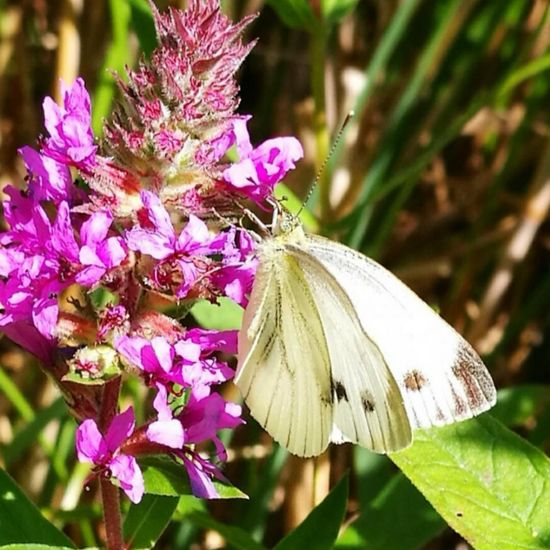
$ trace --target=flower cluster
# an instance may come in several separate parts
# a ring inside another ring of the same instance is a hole
[[[153,12],[159,43],[150,61],[143,60],[121,85],[123,100],[105,127],[105,142],[98,147],[91,128],[91,102],[82,78],[63,88],[62,106],[47,97],[43,105],[47,136],[40,140],[38,150],[26,146],[19,150],[28,172],[26,188],[7,187],[4,211],[7,230],[0,235],[0,331],[36,356],[60,386],[75,418],[80,422],[76,440],[78,460],[92,462],[96,473],[107,473],[135,503],[143,497],[144,481],[136,456],[153,453],[167,455],[186,468],[194,494],[208,499],[218,496],[215,479],[224,480],[217,464],[227,456],[217,432],[242,424],[240,406],[226,401],[212,388],[232,378],[234,372],[223,358],[236,352],[236,331],[212,331],[189,327],[175,312],[188,311],[196,300],[216,301],[224,296],[245,307],[255,272],[254,241],[246,231],[224,220],[239,214],[239,202],[246,197],[262,206],[276,185],[303,155],[299,142],[292,137],[268,140],[254,149],[245,126],[249,117],[237,114],[238,99],[235,72],[252,46],[242,44],[241,36],[250,19],[234,24],[221,13],[218,0],[190,0],[187,11]],[[117,416],[118,390],[122,377],[136,377],[153,392],[152,417],[137,427],[132,406]],[[114,402],[105,401],[103,388],[118,383]],[[240,160],[230,163],[226,154],[234,146]],[[101,425],[100,418],[114,418],[108,426]],[[210,457],[199,452],[212,444]]]

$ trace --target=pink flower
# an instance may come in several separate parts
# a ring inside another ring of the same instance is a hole
[[[176,297],[184,298],[193,285],[203,272],[194,259],[211,255],[223,249],[225,241],[225,235],[211,236],[206,224],[196,216],[190,215],[188,222],[177,237],[168,213],[156,195],[148,191],[142,191],[141,196],[148,218],[143,222],[141,227],[134,227],[125,235],[129,248],[150,256],[160,261],[155,268],[155,278],[158,286],[162,288],[166,282],[166,273],[170,273],[169,265],[176,264],[180,270],[183,281],[176,290]]]
[[[283,137],[267,140],[254,149],[251,144],[246,126],[247,118],[240,118],[233,121],[233,133],[240,158],[239,162],[233,164],[223,172],[223,177],[226,182],[256,202],[260,203],[267,197],[272,194],[275,184],[282,180],[288,171],[295,167],[295,162],[303,157],[303,148],[297,139],[293,137]]]
[[[212,440],[215,445],[218,459],[227,460],[226,450],[217,434],[220,429],[232,429],[244,422],[240,417],[241,409],[237,404],[227,402],[218,394],[211,394],[203,398],[198,397],[192,392],[188,403],[176,418],[183,425],[186,446],[179,449],[172,447],[172,454],[182,460],[187,471],[190,481],[193,494],[200,498],[218,498],[219,494],[214,484],[214,479],[225,480],[219,469],[212,463],[187,446]]]
[[[10,198],[4,205],[7,220],[12,227],[0,236],[0,262],[5,280],[0,282],[0,302],[4,310],[0,317],[0,326],[5,327],[11,323],[24,320],[33,324],[47,340],[54,339],[58,313],[57,294],[75,282],[89,287],[97,283],[107,272],[121,263],[127,255],[121,237],[107,237],[112,220],[110,214],[101,211],[93,214],[80,226],[80,245],[75,236],[75,222],[71,216],[68,202],[60,201],[56,217],[53,224],[40,203],[12,188],[6,188]]]
[[[177,418],[184,426],[186,444],[200,443],[210,440],[214,442],[218,457],[222,460],[226,460],[226,451],[217,434],[220,429],[232,429],[244,423],[240,416],[242,411],[240,406],[235,403],[227,402],[216,392],[204,397],[198,399],[192,391],[189,401]]]
[[[22,157],[29,176],[29,190],[35,201],[50,200],[57,202],[61,200],[71,200],[71,202],[84,195],[78,191],[73,183],[69,167],[65,164],[59,162],[52,157],[39,153],[27,145],[17,150]]]
[[[101,434],[96,423],[93,419],[87,419],[78,427],[76,435],[76,448],[79,461],[92,463],[101,471],[107,471],[116,480],[132,502],[136,503],[140,502],[144,492],[144,483],[141,471],[134,457],[123,453],[120,449],[124,442],[134,432],[135,422],[133,407],[129,407],[126,411],[115,416],[109,427],[105,436]]]
[[[82,268],[76,277],[77,282],[86,286],[91,286],[97,282],[110,270],[118,266],[125,260],[127,253],[123,240],[119,237],[107,236],[113,220],[112,215],[107,211],[93,213],[87,221],[83,223],[80,232],[81,247],[77,256]]]
[[[61,89],[63,97],[63,106],[58,106],[52,98],[46,97],[43,103],[45,125],[50,135],[42,151],[47,155],[68,166],[74,166],[86,172],[90,171],[95,164],[95,156],[97,147],[94,143],[93,133],[91,127],[91,113],[90,98],[82,79],[79,78],[69,87],[61,80]]]
[[[246,307],[256,271],[258,260],[253,254],[255,248],[253,238],[244,230],[238,230],[231,228],[227,235],[226,244],[223,251],[222,267],[212,273],[211,278],[212,283],[221,290],[223,294],[241,306]]]

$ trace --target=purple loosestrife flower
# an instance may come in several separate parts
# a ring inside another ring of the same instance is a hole
[[[63,106],[58,106],[51,97],[46,97],[43,104],[46,128],[51,136],[45,140],[43,150],[44,154],[68,166],[73,166],[84,172],[89,172],[95,165],[95,158],[97,147],[94,143],[94,138],[91,126],[91,109],[90,98],[82,79],[79,78],[69,87],[61,80],[61,88],[63,99]]]
[[[236,114],[239,101],[235,73],[253,45],[242,43],[241,36],[253,16],[234,24],[220,11],[219,0],[189,0],[186,11],[170,10],[162,16],[151,3],[159,44],[148,63],[144,58],[135,71],[128,71],[128,83],[119,82],[123,100],[105,127],[103,149],[96,146],[92,132],[90,98],[81,78],[62,88],[62,106],[47,97],[43,105],[47,133],[36,150],[24,146],[20,151],[28,172],[28,187],[22,191],[7,186],[4,212],[8,229],[0,235],[0,330],[41,359],[66,396],[74,416],[82,422],[77,431],[78,460],[94,463],[96,472],[112,476],[134,503],[140,500],[145,489],[135,457],[149,453],[166,454],[186,468],[195,495],[206,498],[219,497],[216,480],[226,482],[217,465],[228,457],[217,432],[243,424],[240,407],[223,399],[213,388],[234,377],[234,372],[220,355],[237,352],[237,332],[186,328],[172,312],[176,303],[185,312],[197,298],[216,302],[222,296],[246,307],[257,265],[254,242],[249,232],[223,220],[241,217],[243,195],[265,209],[275,186],[304,154],[297,139],[289,137],[271,139],[253,148],[246,125],[249,117]],[[102,435],[94,419],[111,417],[116,409],[122,373],[135,376],[153,391],[154,416],[136,429],[132,407],[115,417]],[[231,164],[227,152],[235,145],[240,161]],[[88,186],[76,186],[74,178],[83,179]],[[201,454],[207,448],[212,459]]]
[[[88,419],[81,423],[77,430],[76,437],[76,446],[78,459],[82,462],[89,462],[94,464],[98,473],[108,472],[117,482],[133,503],[137,503],[141,501],[144,491],[144,485],[143,476],[135,458],[123,452],[121,447],[134,430],[135,426],[134,412],[131,406],[126,411],[115,416],[105,435],[101,434],[96,423],[93,419]]]
[[[257,203],[263,202],[268,196],[272,195],[275,184],[282,180],[288,171],[295,167],[295,162],[303,157],[303,150],[299,141],[293,137],[281,137],[267,140],[255,148],[252,147],[246,126],[247,118],[234,119],[232,130],[240,160],[227,168],[223,173],[223,177],[226,182]]]
[[[4,204],[6,220],[12,227],[0,236],[0,254],[4,259],[4,280],[0,285],[0,303],[4,308],[4,313],[0,315],[0,326],[4,328],[11,323],[21,321],[32,324],[47,339],[54,339],[58,313],[58,294],[75,282],[88,288],[98,283],[109,271],[122,263],[127,253],[121,237],[107,237],[113,219],[107,212],[96,212],[80,225],[80,244],[75,237],[75,221],[71,216],[68,203],[64,201],[59,203],[55,222],[51,223],[43,207],[37,202],[12,188],[7,188],[10,199]]]
[[[69,167],[75,167],[87,174],[91,172],[96,163],[96,147],[91,126],[91,115],[90,98],[82,79],[78,78],[69,88],[61,81],[63,100],[63,106],[59,106],[49,97],[44,98],[43,107],[45,124],[50,136],[43,141],[40,153],[25,145],[19,150],[29,174],[29,191],[36,200],[68,200],[72,202],[85,200],[85,194],[77,189],[73,183]]]
[[[51,238],[52,248],[52,256],[56,258],[61,268],[65,268],[64,279],[74,278],[77,283],[90,287],[99,282],[108,271],[118,266],[123,262],[127,255],[126,247],[121,237],[113,236],[108,238],[108,233],[113,220],[111,214],[107,212],[94,212],[80,227],[80,245],[75,238],[73,224],[67,203],[63,202],[59,206],[58,212]]]
[[[226,450],[216,433],[222,429],[233,429],[244,422],[240,417],[241,409],[239,405],[227,402],[218,394],[196,397],[192,391],[189,401],[180,414],[176,418],[182,425],[184,429],[185,446],[181,449],[172,444],[171,453],[182,461],[188,473],[194,495],[201,498],[216,498],[220,496],[213,482],[214,478],[226,482],[218,467],[192,449],[189,445],[201,444],[213,440],[216,450],[216,456],[218,460],[227,460]]]
[[[76,200],[79,194],[77,189],[73,183],[70,170],[67,165],[63,164],[48,156],[40,153],[28,146],[24,146],[18,150],[22,157],[29,176],[29,190],[34,199],[38,201],[49,200],[56,202],[62,200]]]
[[[126,240],[130,249],[152,257],[159,262],[154,265],[152,281],[155,287],[160,290],[173,290],[177,298],[184,298],[195,283],[201,276],[207,273],[209,262],[208,257],[221,251],[225,245],[225,234],[211,235],[205,223],[197,217],[191,215],[188,222],[177,236],[169,215],[157,196],[151,192],[143,191],[141,195],[147,217],[141,216],[142,223],[141,227],[134,226],[126,235]]]
[[[251,290],[258,262],[254,255],[255,245],[251,235],[244,230],[238,230],[232,226],[228,232],[224,248],[222,252],[222,266],[211,274],[211,280],[214,285],[221,290],[222,294],[245,308],[248,302],[248,296]]]

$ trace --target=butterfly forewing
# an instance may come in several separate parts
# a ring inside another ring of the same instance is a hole
[[[490,408],[496,401],[496,390],[487,369],[471,346],[451,327],[397,278],[377,263],[342,245],[320,237],[307,235],[303,245],[304,253],[314,258],[332,275],[349,298],[365,332],[376,344],[399,385],[411,423],[415,427],[426,427],[445,424],[471,417]]]
[[[293,453],[302,456],[318,455],[328,447],[332,424],[332,395],[330,383],[330,361],[324,333],[315,300],[297,263],[281,249],[272,246],[268,242],[264,254],[260,256],[260,266],[239,336],[239,364],[235,380],[252,414],[277,441]]]

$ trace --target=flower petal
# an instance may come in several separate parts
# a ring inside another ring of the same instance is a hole
[[[113,477],[117,479],[122,489],[133,503],[139,503],[143,497],[144,491],[144,482],[143,475],[135,458],[125,454],[120,454],[110,461],[109,468]]]
[[[96,422],[92,419],[85,419],[76,430],[76,447],[78,460],[82,462],[91,462],[95,464],[100,464],[107,452],[107,446],[103,437],[99,431]]]

